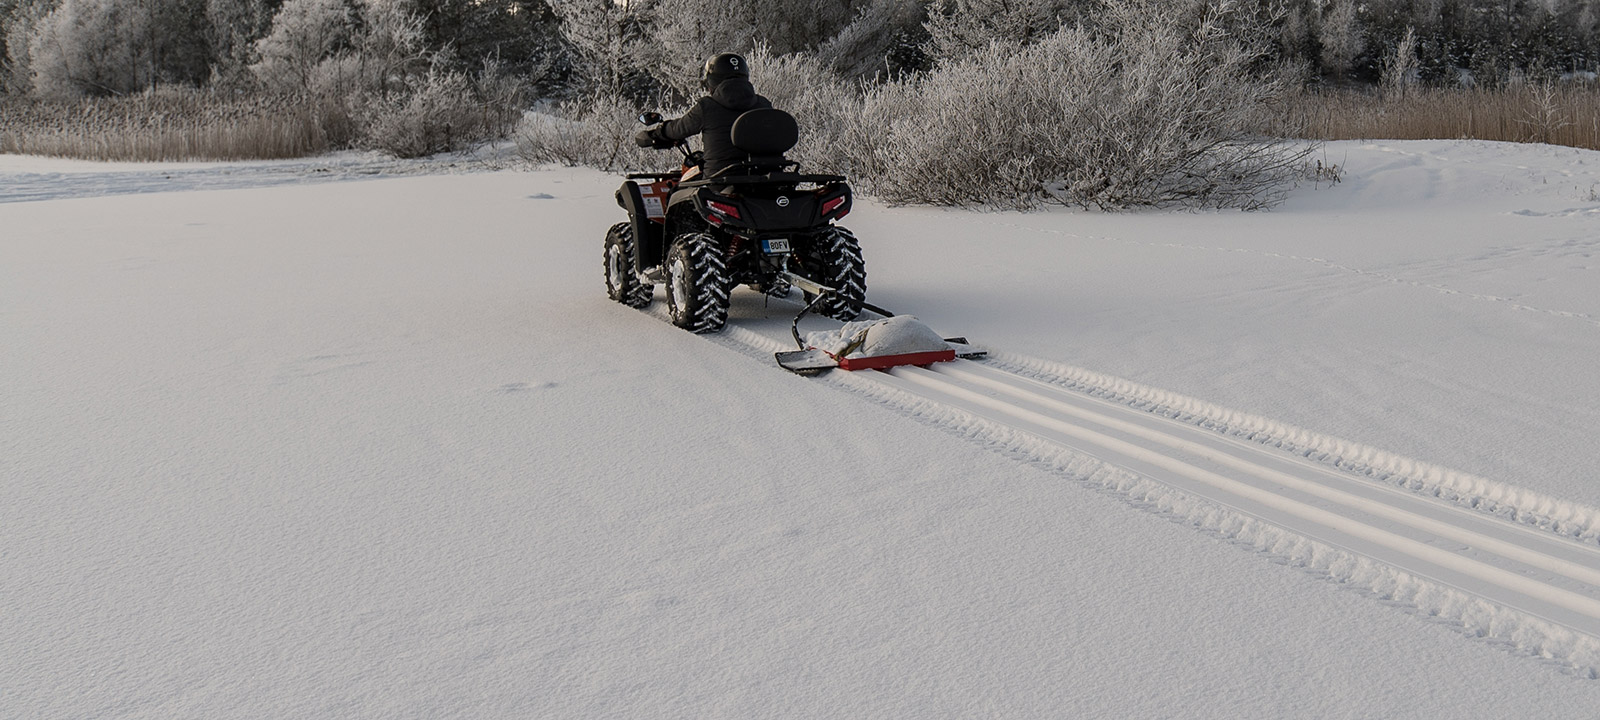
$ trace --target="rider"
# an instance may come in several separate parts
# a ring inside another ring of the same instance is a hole
[[[771,108],[773,104],[766,98],[757,94],[749,79],[748,63],[741,55],[723,52],[708,59],[703,68],[701,82],[708,95],[702,98],[683,116],[652,129],[641,131],[635,138],[641,147],[669,148],[679,141],[697,134],[702,136],[704,163],[702,170],[706,177],[714,176],[726,168],[744,159],[746,154],[734,148],[731,138],[731,130],[735,120],[746,111],[757,108]]]

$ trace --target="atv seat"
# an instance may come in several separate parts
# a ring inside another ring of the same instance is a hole
[[[747,154],[747,158],[720,171],[717,176],[763,174],[798,164],[785,158],[784,153],[794,147],[798,140],[798,126],[793,116],[784,111],[772,108],[761,108],[745,112],[736,119],[731,130],[731,141],[735,148]]]

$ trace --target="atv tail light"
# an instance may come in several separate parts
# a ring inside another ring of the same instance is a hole
[[[825,216],[842,206],[846,199],[845,195],[824,202],[821,209],[821,214]]]
[[[730,205],[714,201],[707,201],[707,206],[715,213],[732,218],[737,220],[742,218],[737,207]]]

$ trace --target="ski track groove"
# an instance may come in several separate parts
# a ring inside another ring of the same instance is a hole
[[[996,352],[991,361],[955,361],[930,368],[896,368],[888,372],[832,372],[805,382],[821,382],[870,399],[900,414],[1072,479],[1341,585],[1359,590],[1428,620],[1557,666],[1581,678],[1600,679],[1600,546],[1594,542],[1596,510],[1275,423],[1238,414],[1234,423],[1205,420],[1232,412],[1209,406],[1176,413],[1168,404],[1151,401],[1165,392],[1040,360]],[[733,324],[705,339],[726,348],[765,361],[792,345]],[[1452,491],[1471,490],[1487,502],[1462,504]],[[1238,418],[1255,421],[1255,432],[1240,433]],[[1292,430],[1290,443],[1266,430]],[[1354,460],[1340,456],[1338,450],[1354,451]],[[665,320],[657,306],[648,312]]]
[[[1438,498],[1470,510],[1501,517],[1600,547],[1600,509],[1564,501],[1527,489],[1396,455],[1373,447],[1323,435],[1277,421],[1224,408],[1178,394],[1141,385],[1120,378],[1003,352],[991,352],[988,364],[1014,374],[1207,429],[1254,444],[1276,448],[1321,465],[1364,476],[1416,494]]]

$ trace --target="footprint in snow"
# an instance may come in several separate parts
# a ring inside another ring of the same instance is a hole
[[[332,373],[348,371],[370,365],[376,362],[363,353],[354,354],[326,354],[307,357],[284,363],[274,378],[274,384],[282,385],[297,379],[318,377]]]
[[[506,383],[498,387],[496,391],[502,394],[511,394],[530,391],[548,389],[556,387],[558,383],[550,382],[529,383],[523,382]]]

